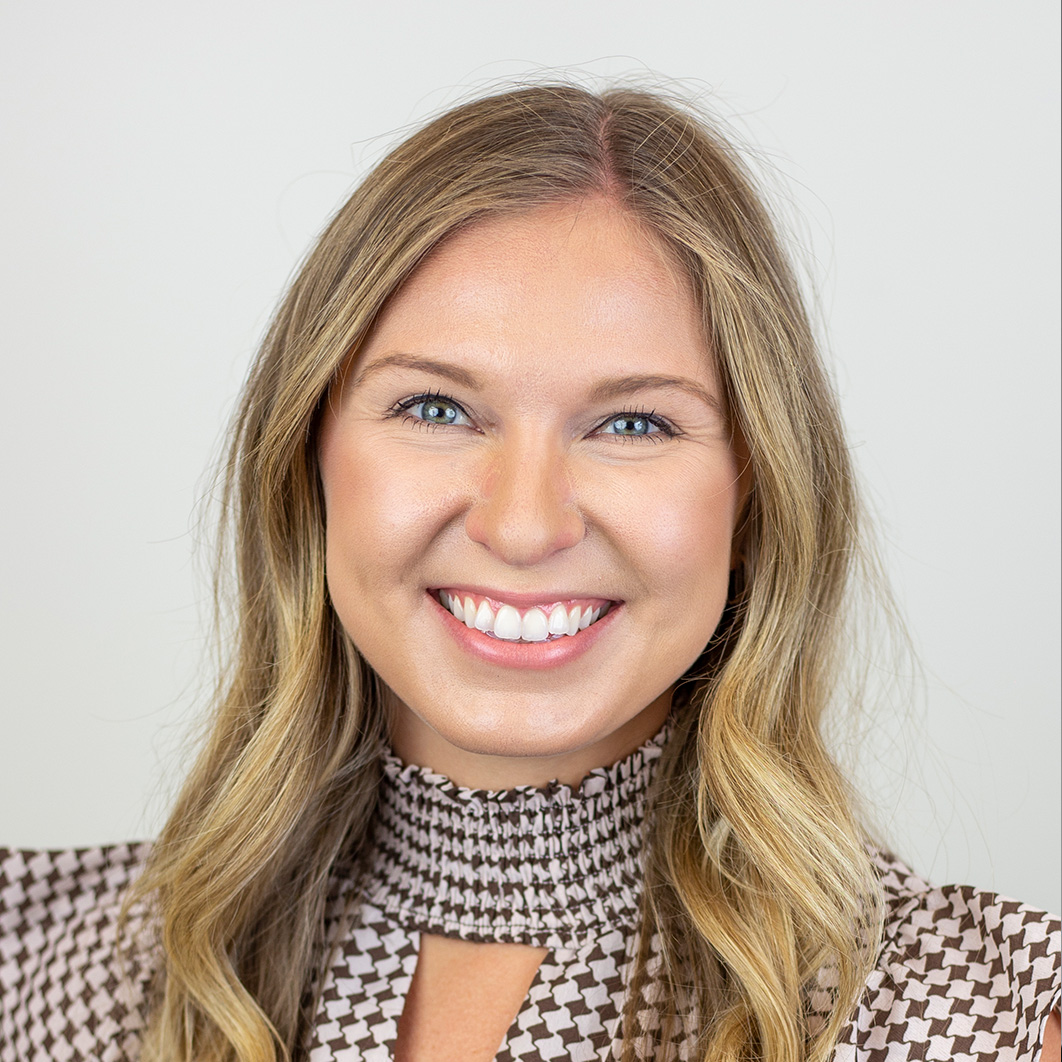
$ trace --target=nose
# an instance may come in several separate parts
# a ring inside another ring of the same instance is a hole
[[[522,443],[511,441],[498,444],[479,476],[478,493],[466,516],[466,531],[472,540],[483,545],[509,566],[528,567],[541,563],[555,553],[577,544],[585,536],[585,524],[576,504],[571,479],[566,469],[564,456],[559,447],[548,447],[540,438]]]

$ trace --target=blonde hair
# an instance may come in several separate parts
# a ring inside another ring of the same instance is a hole
[[[731,414],[748,450],[752,483],[740,534],[743,571],[716,634],[683,684],[678,725],[661,766],[646,860],[644,923],[624,1024],[626,1050],[666,1058],[668,1033],[692,1007],[701,1020],[694,1058],[826,1059],[871,967],[880,930],[880,894],[849,793],[822,740],[820,721],[837,688],[846,588],[858,556],[858,511],[842,428],[790,266],[744,166],[726,140],[698,117],[657,95],[623,88],[595,94],[567,84],[518,89],[460,106],[427,125],[384,158],[326,228],[280,307],[247,383],[232,434],[225,495],[237,580],[235,644],[206,742],[133,897],[149,901],[161,935],[162,967],[144,1058],[254,1062],[304,1052],[315,984],[327,959],[323,931],[329,892],[359,848],[374,808],[384,721],[376,680],[342,629],[326,594],[323,506],[313,438],[323,396],[386,302],[430,250],[458,228],[485,216],[604,194],[654,230],[681,260],[703,308],[705,332],[725,383]],[[653,949],[663,957],[660,1022],[642,1027],[637,1012]],[[807,999],[817,977],[833,988],[832,1014],[812,1028]]]

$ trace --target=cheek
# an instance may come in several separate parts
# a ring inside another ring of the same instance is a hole
[[[366,455],[341,444],[341,440],[331,440],[331,444],[322,448],[321,464],[326,516],[326,570],[329,588],[336,606],[345,623],[351,600],[356,594],[370,592],[379,581],[378,569],[386,566],[386,551],[381,557],[380,544],[393,547],[395,540],[395,527],[403,522],[394,509],[395,496],[394,483],[381,475],[379,467]]]
[[[696,661],[718,626],[726,604],[735,513],[738,491],[724,469],[706,470],[702,468],[688,468],[688,473],[664,483],[657,480],[643,520],[627,523],[628,556],[637,557],[646,608],[637,610],[643,632],[648,631],[651,659],[658,661],[670,679],[686,670]]]
[[[725,600],[738,492],[728,462],[709,469],[692,462],[679,464],[668,476],[654,475],[637,484],[622,506],[623,516],[615,525],[630,557],[638,564],[655,595],[688,600],[708,595],[711,600]]]
[[[709,510],[690,505],[664,515],[661,526],[667,530],[654,540],[660,559],[656,579],[657,598],[665,612],[659,631],[683,646],[691,661],[699,654],[718,626],[727,600],[731,546],[730,521],[719,518]]]
[[[449,501],[438,485],[446,481],[440,476],[426,473],[419,463],[403,459],[401,454],[378,455],[372,447],[346,448],[336,445],[322,449],[321,462],[326,512],[326,569],[330,590],[341,615],[352,605],[352,595],[372,593],[378,597],[401,587],[403,580],[447,518]]]

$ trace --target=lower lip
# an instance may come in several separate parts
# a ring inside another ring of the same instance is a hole
[[[439,614],[444,626],[463,650],[491,664],[515,669],[544,670],[562,666],[580,657],[590,649],[605,632],[622,608],[622,604],[613,604],[608,613],[573,636],[566,635],[542,642],[513,642],[487,635],[458,621],[430,592],[427,596]]]

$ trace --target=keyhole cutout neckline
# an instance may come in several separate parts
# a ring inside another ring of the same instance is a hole
[[[513,1027],[538,976],[548,950],[527,945],[473,942],[421,933],[416,965],[397,1028],[394,1062],[492,1062],[513,1033]]]

